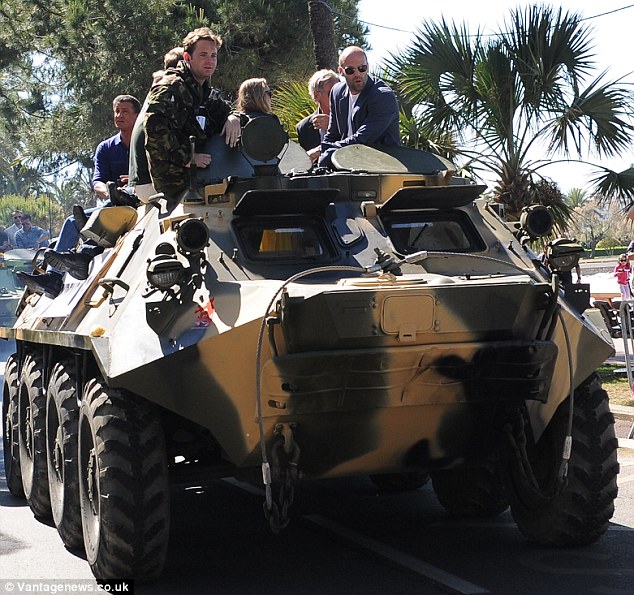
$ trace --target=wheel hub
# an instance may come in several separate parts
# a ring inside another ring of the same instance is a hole
[[[62,437],[61,428],[58,428],[53,451],[54,465],[56,477],[59,482],[63,483],[63,462]]]
[[[26,418],[27,426],[25,434],[25,444],[28,457],[31,461],[33,458],[33,419],[31,407],[27,405],[26,412]]]
[[[87,485],[88,497],[93,515],[97,516],[97,507],[96,498],[98,493],[96,481],[97,481],[96,474],[96,466],[97,468],[96,460],[95,449],[91,448],[89,455],[87,473]]]

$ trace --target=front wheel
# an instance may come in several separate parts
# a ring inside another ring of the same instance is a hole
[[[169,530],[169,491],[166,449],[160,417],[154,408],[136,396],[109,388],[102,380],[92,379],[86,385],[79,415],[79,452],[80,500],[84,542],[87,558],[95,577],[99,579],[130,578],[141,580],[156,577],[161,573],[167,550]]]
[[[3,450],[4,464],[7,487],[13,496],[21,498],[25,496],[23,488],[20,468],[19,451],[18,398],[19,379],[18,368],[18,362],[15,356],[10,356],[6,362],[4,380],[2,404],[3,426]]]
[[[46,437],[46,399],[43,386],[44,378],[44,368],[41,354],[33,353],[26,356],[23,364],[18,391],[18,414],[20,467],[24,492],[30,507],[36,517],[47,519],[51,518],[51,511],[47,472]]]
[[[603,390],[597,376],[593,375],[575,391],[572,432],[572,449],[568,467],[567,482],[559,489],[555,489],[569,417],[569,399],[563,402],[559,407],[538,443],[530,461],[533,474],[538,484],[537,498],[535,486],[528,486],[520,473],[512,472],[513,486],[511,508],[513,516],[521,532],[531,540],[543,545],[567,547],[585,545],[594,542],[607,530],[610,519],[614,512],[614,503],[617,493],[616,479],[619,468],[617,457],[618,442],[615,436],[614,418],[609,409],[607,393]]]

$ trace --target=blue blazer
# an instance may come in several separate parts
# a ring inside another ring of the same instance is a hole
[[[296,129],[298,138],[298,142],[305,151],[308,151],[320,145],[321,141],[321,136],[319,131],[312,125],[312,117],[319,112],[315,111],[311,115],[304,118],[296,125]]]
[[[336,84],[332,89],[330,95],[330,101],[331,113],[329,127],[321,145],[322,154],[319,160],[319,165],[330,166],[332,153],[338,148],[352,144],[379,144],[395,146],[400,144],[398,104],[394,92],[381,80],[368,76],[367,83],[357,99],[353,110],[352,123],[352,131],[347,130],[349,102],[349,91],[345,81]]]

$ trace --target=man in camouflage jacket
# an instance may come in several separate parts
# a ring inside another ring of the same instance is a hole
[[[227,144],[232,147],[236,145],[240,134],[240,118],[231,113],[231,104],[220,97],[220,93],[211,87],[209,80],[217,66],[217,52],[223,41],[208,28],[200,28],[189,33],[183,41],[183,60],[174,68],[166,70],[162,78],[152,88],[148,96],[148,105],[144,121],[148,162],[153,185],[157,192],[162,192],[169,198],[177,198],[188,188],[189,178],[188,169],[191,159],[189,136],[196,137],[196,147],[201,146],[210,135],[220,132],[225,136]],[[210,164],[212,155],[195,152],[193,160],[197,168],[205,168]]]

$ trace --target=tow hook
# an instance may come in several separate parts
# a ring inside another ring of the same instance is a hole
[[[287,527],[290,521],[289,510],[294,498],[294,484],[300,477],[298,464],[300,455],[300,449],[294,438],[295,423],[289,424],[277,424],[274,429],[274,442],[271,452],[271,475],[272,483],[266,487],[274,493],[268,494],[264,504],[264,513],[269,522],[272,531],[277,534],[283,529]]]

